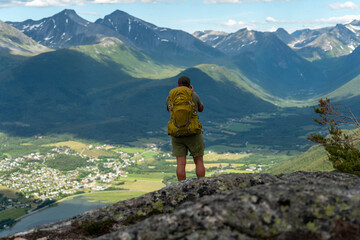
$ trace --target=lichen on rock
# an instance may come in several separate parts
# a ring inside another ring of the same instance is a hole
[[[336,172],[317,172],[313,173],[297,172],[290,174],[273,175],[265,174],[229,174],[208,178],[186,180],[136,198],[123,201],[98,209],[90,211],[65,221],[40,227],[38,232],[43,234],[37,236],[29,234],[20,236],[27,239],[35,239],[41,237],[49,237],[49,239],[89,239],[94,238],[101,239],[340,239],[356,239],[360,231],[360,177]],[[110,219],[112,224],[108,234],[99,234],[87,235],[80,226],[86,223],[106,222]]]

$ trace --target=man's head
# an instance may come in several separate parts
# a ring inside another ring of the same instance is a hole
[[[190,78],[186,76],[181,76],[178,80],[178,86],[184,86],[189,87],[190,85]]]

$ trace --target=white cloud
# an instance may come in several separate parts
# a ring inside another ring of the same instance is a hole
[[[266,20],[266,22],[274,23],[279,22],[277,20],[272,17],[268,17],[264,20]]]
[[[309,23],[320,24],[336,24],[340,23],[345,24],[343,23],[348,23],[356,19],[360,20],[360,15],[347,15],[343,16],[337,17],[326,18],[316,19],[312,21],[309,21]]]
[[[237,21],[232,19],[230,19],[226,22],[222,23],[220,23],[220,25],[233,28],[242,28],[246,26],[246,23],[241,21]]]
[[[360,15],[346,15],[338,17],[322,18],[317,19],[301,20],[278,20],[271,17],[267,17],[263,23],[259,22],[255,23],[258,24],[273,23],[291,25],[300,25],[308,26],[316,24],[316,25],[323,24],[343,24],[348,23],[354,20],[360,20]]]
[[[329,9],[330,8],[334,10],[350,9],[354,10],[359,8],[357,4],[353,3],[355,2],[347,1],[349,2],[341,3],[333,3],[329,5]]]

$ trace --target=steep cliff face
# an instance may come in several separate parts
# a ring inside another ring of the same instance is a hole
[[[192,179],[168,186],[158,191],[146,194],[140,197],[120,202],[103,208],[90,211],[65,221],[40,227],[29,232],[16,235],[24,239],[90,239],[98,237],[97,239],[355,239],[359,237],[360,229],[360,178],[352,175],[332,172],[318,172],[312,173],[298,172],[296,173],[276,176],[265,174],[231,174],[197,180]],[[15,239],[14,236],[7,239]]]

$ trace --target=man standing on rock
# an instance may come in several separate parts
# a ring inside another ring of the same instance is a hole
[[[186,164],[186,157],[189,150],[196,167],[196,174],[198,178],[205,177],[205,169],[203,161],[204,149],[205,147],[202,135],[202,125],[198,120],[198,112],[203,112],[204,106],[199,97],[194,91],[193,87],[190,83],[190,78],[186,76],[181,76],[178,80],[178,87],[171,90],[167,99],[167,110],[169,111],[171,119],[168,123],[168,133],[171,137],[172,147],[172,152],[177,161],[177,171],[176,171],[178,180],[181,181],[186,179],[186,174],[185,170]]]

